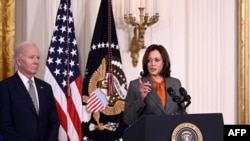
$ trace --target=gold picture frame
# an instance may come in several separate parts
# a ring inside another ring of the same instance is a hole
[[[238,15],[237,22],[238,31],[237,42],[237,52],[238,50],[237,67],[237,96],[237,124],[250,124],[249,117],[250,119],[250,108],[249,97],[250,93],[249,89],[250,81],[250,33],[250,5],[249,0],[238,0],[237,3],[237,12],[238,10],[237,17]]]

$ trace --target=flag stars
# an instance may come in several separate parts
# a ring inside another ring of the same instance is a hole
[[[113,42],[111,45],[111,48],[115,48],[113,47],[115,46]]]
[[[67,19],[68,18],[64,15],[62,18],[62,19],[64,23]]]
[[[74,72],[73,71],[69,71],[67,74],[67,72],[66,69],[63,73],[64,77],[68,76],[66,75],[68,74],[69,77],[73,77],[74,76]],[[64,88],[66,85],[66,81],[64,79],[62,83],[61,83]]]
[[[75,38],[72,42],[72,43],[75,47],[77,44],[76,39]]]
[[[105,47],[105,43],[102,43],[101,46],[103,49]]]
[[[66,67],[68,63],[68,59],[65,59],[64,63],[65,65]]]
[[[59,7],[58,15],[56,17],[56,24],[54,28],[53,35],[51,40],[47,58],[46,63],[58,83],[63,90],[63,91],[67,91],[62,87],[68,85],[66,81],[66,77],[70,77],[70,81],[71,81],[76,77],[80,75],[79,72],[80,74],[78,59],[77,41],[76,41],[74,33],[75,33],[74,28],[74,21],[70,7],[66,4],[61,4]],[[65,82],[62,81],[65,80]]]
[[[72,32],[72,28],[68,28],[68,33],[71,33]]]
[[[69,18],[69,23],[73,22],[73,17],[71,15]]]
[[[84,136],[83,139],[83,141],[87,141],[88,139],[88,137]]]
[[[63,53],[63,48],[61,47],[59,47],[57,51],[59,55],[60,54]]]
[[[58,31],[58,26],[55,26],[54,29],[54,31]]]
[[[66,49],[65,51],[65,55],[66,53],[68,56],[69,52],[69,49]]]
[[[49,53],[51,54],[55,52],[54,50],[55,48],[51,46],[49,49]]]
[[[56,61],[55,61],[57,65],[62,64],[61,61],[60,57],[59,59],[58,57]]]
[[[76,56],[77,54],[77,50],[73,49],[72,48],[71,54],[72,56]]]
[[[67,71],[65,69],[63,72],[64,77],[66,77],[67,73]]]
[[[68,38],[67,43],[70,43],[70,38]]]
[[[57,14],[57,20],[60,20],[61,19],[59,14],[58,16]]]
[[[71,77],[75,76],[73,75],[73,71],[69,71],[68,75]]]
[[[57,41],[56,38],[56,36],[53,36],[51,42],[52,40],[52,43],[56,41]]]
[[[60,44],[61,43],[65,42],[64,39],[65,38],[61,36],[59,40]]]
[[[97,46],[99,49],[101,46],[101,44],[99,42]]]
[[[106,45],[107,49],[109,46],[109,42],[107,42]]]
[[[67,5],[65,3],[64,8],[65,12],[67,9]]]
[[[125,83],[126,79],[125,77],[121,77],[124,79],[122,79]],[[125,84],[127,84],[126,82]]]
[[[57,68],[54,72],[54,74],[57,75],[55,76],[60,75],[60,70],[58,69]]]
[[[64,88],[66,85],[66,81],[64,79],[62,83],[61,83],[63,86]]]
[[[75,62],[72,60],[71,59],[70,66],[73,67],[75,66]]]
[[[63,26],[59,29],[63,32],[62,33],[66,31],[66,26]]]
[[[109,48],[110,45],[108,41],[106,44],[107,49],[108,48]],[[115,44],[113,43],[111,43],[111,48],[114,48],[115,46]]]
[[[112,60],[111,63],[112,64],[121,69],[122,69],[122,65],[121,62],[114,60]]]
[[[93,51],[94,50],[96,49],[96,45],[93,44],[92,47]]]
[[[60,4],[59,9],[62,9],[62,6],[64,5]]]
[[[47,61],[49,65],[50,64],[53,63],[53,58],[49,57]]]
[[[120,74],[120,78],[124,81],[126,81],[126,79],[124,75],[122,74]]]
[[[113,49],[119,49],[118,43],[117,46],[115,43],[111,43],[111,45],[109,45],[109,42],[104,43],[104,42],[101,43],[96,44],[98,45],[93,44],[91,48],[93,49],[91,50],[96,50],[98,47],[98,49],[103,48],[109,48],[109,46]]]

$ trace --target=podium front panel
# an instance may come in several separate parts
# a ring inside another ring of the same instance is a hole
[[[223,118],[221,113],[211,113],[207,114],[194,114],[178,115],[156,116],[151,115],[149,116],[144,116],[139,119],[133,124],[127,128],[124,132],[124,141],[173,141],[173,135],[176,141],[181,141],[181,137],[185,135],[181,135],[178,133],[185,129],[189,129],[195,133],[192,137],[194,141],[223,141],[224,135],[224,125]]]

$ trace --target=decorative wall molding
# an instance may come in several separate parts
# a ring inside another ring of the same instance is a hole
[[[238,96],[238,110],[237,115],[238,113],[238,118],[237,120],[238,124],[250,124],[250,73],[250,60],[249,56],[250,52],[250,41],[249,37],[250,27],[250,14],[249,16],[250,10],[250,2],[247,0],[239,0],[238,3]]]

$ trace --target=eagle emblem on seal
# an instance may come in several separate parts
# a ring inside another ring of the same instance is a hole
[[[117,58],[113,56],[110,64],[107,63],[107,57],[104,57],[101,62],[98,68],[95,70],[90,78],[88,87],[88,91],[89,95],[83,95],[83,100],[86,104],[85,110],[84,114],[89,114],[89,118],[91,118],[91,113],[96,123],[91,123],[89,126],[90,131],[93,130],[105,130],[115,131],[116,129],[119,125],[119,123],[115,123],[111,122],[103,123],[100,120],[101,113],[105,115],[115,115],[119,114],[124,111],[125,100],[127,93],[127,85],[126,78],[123,71],[122,72],[121,64],[118,58]],[[109,67],[112,67],[111,71],[109,71]],[[109,84],[110,82],[111,80],[111,85]],[[90,120],[88,119],[83,119],[86,120]],[[109,89],[111,86],[111,90]],[[111,93],[109,92],[107,91],[111,91]]]

